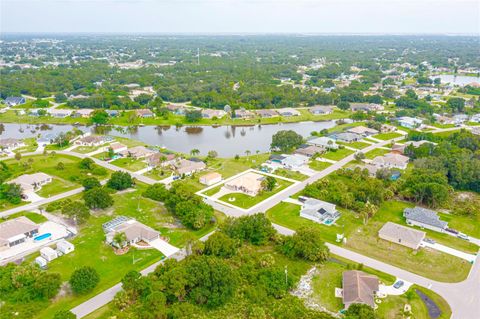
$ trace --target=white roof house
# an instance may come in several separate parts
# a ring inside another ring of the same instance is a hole
[[[26,174],[22,175],[12,180],[8,181],[9,184],[19,184],[24,192],[32,191],[36,191],[40,189],[44,185],[49,183],[52,181],[52,177],[44,173],[38,172],[40,173]]]
[[[222,180],[222,175],[219,173],[215,172],[211,172],[199,178],[199,182],[202,184],[209,186],[219,182]]]
[[[10,247],[23,243],[28,238],[30,238],[38,234],[39,229],[39,225],[38,225],[26,217],[21,215],[20,217],[13,219],[0,223],[0,251],[7,249]]]
[[[49,247],[45,247],[41,249],[40,250],[41,257],[42,257],[47,261],[49,262],[57,258],[58,258],[58,256],[57,252],[53,249]]]
[[[391,168],[406,169],[409,161],[408,157],[400,154],[394,153],[388,153],[383,156],[379,156],[375,157],[372,161],[372,164],[377,166],[380,167]]]
[[[307,219],[314,221],[318,223],[323,223],[328,220],[330,225],[332,223],[340,217],[340,214],[336,208],[336,205],[327,202],[312,198],[301,197],[300,200],[304,202],[300,211],[300,216]]]
[[[59,251],[64,254],[67,254],[73,251],[74,251],[74,245],[71,243],[63,239],[57,243],[57,251]]]
[[[109,145],[109,148],[111,148],[115,154],[118,153],[125,151],[127,151],[128,147],[125,145],[121,143],[117,142],[114,142]]]
[[[285,154],[281,156],[285,157],[281,160],[281,164],[285,167],[289,169],[295,169],[300,167],[308,163],[309,159],[307,156],[305,156],[297,154],[289,155]]]
[[[262,181],[266,178],[263,175],[252,172],[248,172],[229,181],[223,185],[228,189],[246,194],[251,196],[255,196],[261,191],[262,187]]]
[[[400,117],[398,120],[399,125],[408,128],[416,128],[421,126],[423,122],[423,120],[417,118],[407,117]]]
[[[294,116],[299,116],[300,114],[300,112],[299,111],[292,108],[283,108],[275,110],[282,116],[287,116],[285,117]]]
[[[380,238],[414,249],[418,249],[422,241],[425,237],[426,233],[412,228],[401,225],[391,222],[386,222],[380,230],[378,234]]]
[[[324,149],[338,149],[338,144],[336,144],[335,140],[331,138],[327,137],[316,137],[318,138],[314,138],[307,141],[308,144],[323,148]]]
[[[5,151],[11,151],[17,148],[25,146],[25,143],[21,140],[13,138],[6,138],[4,139],[0,139],[0,151],[4,150]]]

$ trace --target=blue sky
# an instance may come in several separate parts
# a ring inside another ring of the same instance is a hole
[[[173,33],[379,33],[426,34],[424,33],[480,34],[480,1],[476,0],[0,0],[0,32],[68,32]]]

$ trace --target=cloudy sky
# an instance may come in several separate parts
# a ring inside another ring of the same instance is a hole
[[[480,0],[475,0],[0,0],[0,32],[87,32],[150,33],[381,33],[419,33],[480,34]]]

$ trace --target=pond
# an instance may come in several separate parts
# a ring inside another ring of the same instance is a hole
[[[151,145],[162,147],[176,152],[189,153],[193,149],[198,149],[202,155],[206,155],[210,150],[215,150],[220,157],[232,157],[236,155],[245,155],[246,150],[252,153],[269,151],[272,135],[281,130],[292,130],[305,137],[309,136],[311,132],[334,127],[336,121],[324,121],[322,122],[306,122],[264,125],[240,126],[185,126],[181,127],[169,126],[109,127],[101,127],[102,132],[97,133],[129,138]],[[53,136],[61,132],[66,132],[71,130],[75,127],[71,125],[38,125],[16,124],[3,124],[0,128],[0,138],[20,138]],[[74,126],[85,132],[96,132],[99,128],[83,126]]]
[[[441,79],[441,83],[445,83],[455,85],[464,86],[473,82],[477,82],[480,83],[480,77],[471,76],[451,75],[445,74],[441,74],[443,75],[439,75],[431,76],[431,79],[439,78]]]

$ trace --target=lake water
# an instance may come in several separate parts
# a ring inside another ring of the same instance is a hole
[[[186,126],[178,128],[174,126],[113,127],[103,128],[105,131],[99,133],[134,139],[148,144],[163,147],[178,152],[188,153],[193,149],[197,149],[205,156],[209,150],[216,150],[220,157],[232,157],[236,155],[244,155],[247,150],[254,154],[258,151],[263,152],[269,151],[272,135],[281,130],[292,130],[305,137],[309,136],[311,132],[334,127],[335,121],[324,121],[322,122],[307,122],[266,125],[242,126]],[[3,130],[0,126],[0,138],[25,138],[51,135],[72,130],[74,126],[70,125],[38,125],[16,124],[3,124]],[[95,127],[75,126],[85,132],[95,132]]]
[[[439,78],[441,79],[441,83],[446,83],[456,85],[464,86],[473,82],[477,82],[480,83],[480,77],[469,76],[465,76],[445,75],[436,75],[431,77],[431,79]]]

